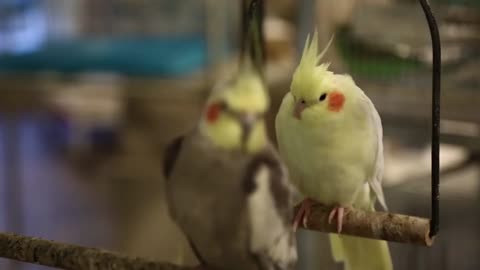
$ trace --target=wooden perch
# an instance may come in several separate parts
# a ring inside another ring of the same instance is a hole
[[[422,245],[429,246],[433,244],[434,238],[429,237],[430,223],[429,219],[404,215],[381,212],[372,212],[349,208],[344,217],[343,222],[342,234],[389,241]],[[317,204],[312,207],[312,211],[310,217],[307,222],[307,229],[312,230],[331,233],[337,233],[337,228],[336,223],[328,224],[328,217],[332,208]],[[295,212],[299,208],[295,207]]]
[[[166,263],[151,261],[139,258],[134,258],[108,251],[45,240],[8,233],[0,233],[0,257],[47,266],[75,270],[185,270],[201,269],[200,268],[184,267]],[[429,236],[429,219],[382,212],[371,212],[349,208],[344,217],[342,234],[398,242],[431,246],[434,239]],[[328,224],[328,216],[332,208],[317,204],[312,206],[312,211],[307,223],[307,229],[330,233],[336,233],[336,223]]]
[[[134,258],[111,252],[94,248],[90,248],[44,240],[37,238],[29,237],[8,233],[0,233],[0,257],[2,257],[24,262],[65,269],[76,270],[159,270],[190,270],[195,268],[177,266],[167,263],[157,262],[139,258]]]

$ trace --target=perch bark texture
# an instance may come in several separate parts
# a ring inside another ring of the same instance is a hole
[[[151,261],[139,258],[133,258],[123,255],[98,249],[66,244],[13,234],[7,233],[0,233],[0,257],[8,258],[14,260],[65,269],[76,270],[159,270],[188,270],[192,268],[176,266],[171,264]]]
[[[431,246],[434,239],[429,236],[430,222],[428,219],[404,215],[381,212],[372,212],[349,208],[344,216],[343,223],[342,234],[389,241],[422,245],[427,246]],[[328,218],[329,214],[333,208],[317,204],[312,207],[312,211],[306,225],[306,229],[332,233],[336,233],[336,223],[328,224]],[[295,211],[299,210],[297,205]]]
[[[183,267],[166,263],[151,261],[140,258],[134,258],[103,250],[45,240],[8,233],[0,233],[0,257],[8,258],[14,260],[47,266],[73,270],[192,270],[201,268]],[[431,246],[434,239],[429,237],[430,220],[424,218],[381,212],[370,212],[349,208],[344,217],[342,234],[404,243],[408,243]],[[336,223],[328,224],[328,216],[332,208],[317,204],[312,206],[312,211],[307,223],[307,229],[330,233],[336,233]]]

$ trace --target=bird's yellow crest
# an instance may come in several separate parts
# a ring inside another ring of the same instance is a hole
[[[315,31],[312,39],[310,41],[310,35],[308,35],[299,64],[294,73],[291,86],[291,91],[294,96],[301,96],[308,100],[317,98],[317,93],[314,91],[331,72],[328,71],[329,63],[319,64],[319,62],[325,54],[333,41],[333,35],[325,48],[319,53],[318,50],[318,33]]]
[[[269,98],[263,82],[262,82],[260,77],[256,73],[246,70],[241,72],[231,86],[227,87],[221,94],[230,107],[232,109],[236,111],[255,112],[267,112],[269,105]]]

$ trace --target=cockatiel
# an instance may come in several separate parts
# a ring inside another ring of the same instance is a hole
[[[253,65],[261,61],[251,61],[245,52],[240,72],[230,81],[217,87],[212,93],[207,102],[197,127],[187,135],[174,141],[169,147],[164,164],[165,174],[167,181],[167,199],[171,215],[185,234],[202,265],[210,269],[239,270],[293,270],[297,259],[295,235],[290,225],[293,218],[293,189],[287,178],[287,172],[276,151],[268,140],[264,118],[269,106],[269,98],[258,66]]]
[[[229,270],[294,269],[296,258],[295,236],[291,226],[293,203],[286,171],[273,147],[268,140],[264,120],[264,116],[268,107],[268,98],[260,78],[255,74],[244,70],[238,77],[224,86],[209,99],[198,126],[195,130],[172,144],[165,163],[167,182],[167,198],[171,215],[188,238],[198,258],[202,264],[211,268]]]
[[[317,32],[310,43],[308,38],[299,64],[294,73],[290,90],[284,97],[276,118],[276,132],[280,153],[289,170],[290,178],[298,189],[305,197],[294,222],[295,231],[301,219],[306,224],[310,211],[310,207],[313,201],[335,206],[329,217],[330,223],[336,215],[338,233],[341,232],[344,212],[346,207],[353,207],[373,211],[377,199],[386,210],[386,205],[381,184],[384,166],[381,119],[372,102],[356,84],[350,76],[335,74],[328,70],[329,64],[318,64],[332,42],[332,38],[326,48],[319,54],[317,42]],[[388,270],[393,268],[386,241],[381,241],[342,235],[330,234],[330,239],[333,257],[338,262],[344,262],[345,269],[354,270]]]

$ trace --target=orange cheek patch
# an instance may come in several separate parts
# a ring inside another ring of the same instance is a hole
[[[207,121],[211,123],[216,121],[218,118],[219,117],[221,108],[219,104],[213,104],[208,107],[206,114]]]
[[[345,101],[345,97],[342,93],[335,91],[331,93],[330,92],[328,103],[328,108],[330,111],[339,112],[343,107]]]

